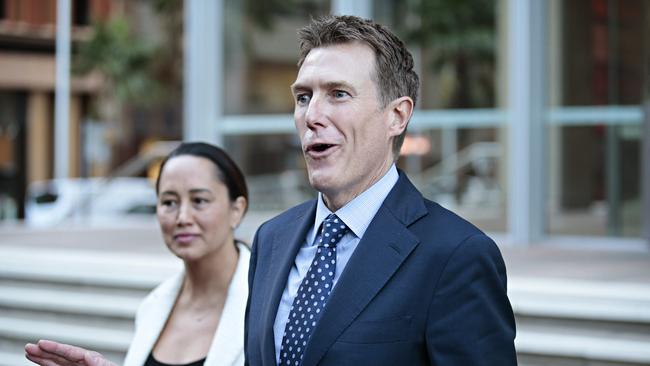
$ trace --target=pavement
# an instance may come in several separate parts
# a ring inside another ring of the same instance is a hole
[[[570,280],[650,285],[650,245],[639,245],[635,249],[623,248],[617,251],[615,242],[605,246],[573,245],[569,241],[565,244],[556,242],[551,245],[542,244],[524,245],[500,245],[510,278],[531,278],[555,280],[565,279]],[[0,225],[0,248],[24,249],[28,251],[75,250],[99,255],[113,253],[151,254],[152,258],[169,255],[160,235],[155,219],[148,220],[115,222],[89,225],[82,223],[65,223],[53,228],[30,228],[22,224]],[[237,236],[251,243],[256,227],[262,222],[273,216],[275,212],[250,212],[237,232]]]

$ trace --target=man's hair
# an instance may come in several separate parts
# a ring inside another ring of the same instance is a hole
[[[312,20],[310,24],[300,29],[298,33],[300,50],[298,67],[301,67],[308,53],[315,48],[358,41],[370,46],[373,50],[375,55],[375,71],[373,75],[375,83],[379,92],[380,104],[384,109],[391,101],[403,96],[408,96],[413,100],[414,106],[417,99],[419,84],[419,77],[413,69],[414,65],[412,56],[403,43],[398,37],[385,27],[372,21],[353,16],[335,16],[331,15]],[[406,128],[403,133],[396,137],[393,142],[393,154],[397,157],[406,133]]]

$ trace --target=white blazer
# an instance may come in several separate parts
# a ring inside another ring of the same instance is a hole
[[[237,266],[229,287],[225,305],[215,334],[204,364],[205,366],[224,365],[244,365],[244,324],[245,310],[248,293],[248,287],[247,280],[250,256],[250,250],[243,243],[237,243],[239,254]],[[181,272],[163,282],[150,293],[143,301],[138,309],[135,320],[135,333],[124,362],[124,366],[142,366],[151,352],[173,308],[183,282],[184,273]]]

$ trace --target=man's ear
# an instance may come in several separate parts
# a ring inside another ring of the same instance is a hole
[[[403,96],[392,101],[389,106],[389,124],[388,128],[389,136],[394,137],[398,136],[405,130],[412,115],[414,107],[413,100],[407,96]]]

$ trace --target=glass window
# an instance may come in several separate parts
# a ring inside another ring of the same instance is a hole
[[[225,141],[225,148],[242,168],[248,183],[251,210],[262,211],[280,211],[315,197],[315,192],[309,184],[299,139],[295,134],[266,134],[262,136],[252,135],[229,136]]]
[[[264,115],[293,113],[294,102],[289,88],[296,78],[298,55],[297,30],[309,22],[311,18],[329,14],[330,0],[290,1],[249,0],[245,1],[227,0],[225,6],[224,101],[225,115],[259,115],[260,120],[265,119]],[[224,139],[225,146],[242,168],[249,184],[251,209],[256,210],[280,211],[314,197],[314,193],[309,184],[298,138],[295,134],[279,134],[266,133],[246,135],[227,135]]]
[[[497,38],[496,10],[498,2],[491,0],[437,1],[416,1],[378,0],[374,2],[375,20],[382,24],[387,25],[403,39],[414,54],[421,82],[421,88],[419,101],[421,109],[458,108],[488,108],[497,106]]]
[[[298,55],[297,30],[309,22],[311,18],[329,14],[330,7],[329,0],[293,1],[277,1],[249,0],[245,1],[227,0],[225,4],[225,73],[224,108],[226,114],[244,114],[289,113],[293,111],[293,102],[289,88],[296,76]]]
[[[549,100],[551,107],[548,146],[549,167],[548,214],[548,232],[554,234],[639,237],[641,233],[641,111],[639,106],[642,96],[644,73],[643,54],[648,52],[644,27],[650,19],[644,0],[619,1],[610,0],[551,1],[549,21]]]
[[[421,84],[418,108],[411,122],[399,166],[406,171],[425,196],[459,213],[484,230],[493,231],[505,231],[507,226],[506,206],[505,135],[501,126],[504,120],[494,108],[500,104],[499,86],[506,83],[497,81],[499,56],[497,20],[497,2],[480,0],[452,1],[427,1],[407,2],[392,0],[376,0],[374,4],[375,20],[389,27],[403,39],[414,56]],[[487,116],[489,123],[482,123]]]
[[[500,177],[506,160],[503,145],[499,143],[501,128],[460,128],[452,127],[410,131],[405,142],[399,164],[400,168],[406,171],[410,178],[426,198],[433,200],[466,218],[483,230],[492,231],[505,231],[507,222],[506,213],[506,201],[507,193]]]

